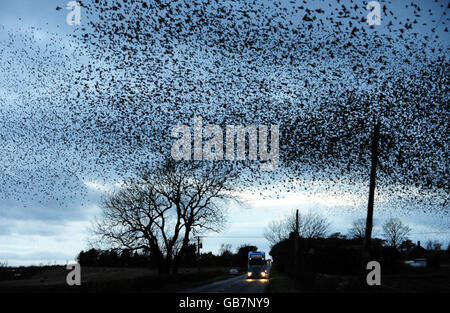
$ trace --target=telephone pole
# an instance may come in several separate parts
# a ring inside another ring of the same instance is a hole
[[[364,247],[364,251],[367,257],[368,257],[370,253],[371,241],[373,222],[374,195],[375,191],[376,179],[376,169],[378,161],[378,147],[380,135],[380,121],[378,120],[375,126],[373,135],[372,140],[372,155],[370,177],[369,196],[367,213],[365,234]]]
[[[294,286],[297,286],[298,278],[298,270],[299,266],[298,261],[298,249],[299,225],[299,212],[297,208],[296,213],[296,219],[294,239]]]
[[[200,273],[200,249],[201,247],[200,236],[197,236],[197,262],[198,270]]]

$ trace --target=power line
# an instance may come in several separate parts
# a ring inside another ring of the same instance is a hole
[[[267,239],[263,236],[247,235],[232,235],[216,236],[201,235],[197,236],[194,237],[197,237],[209,239],[238,239],[242,238],[249,239]],[[431,231],[429,232],[411,232],[410,235],[416,235],[435,234],[450,234],[450,231]]]
[[[204,238],[209,238],[213,239],[215,238],[219,239],[226,238],[266,238],[262,236],[198,236]]]
[[[229,239],[235,238],[239,239],[240,238],[248,238],[261,239],[265,239],[265,237],[263,236],[243,236],[239,235],[233,236],[211,236],[201,235],[199,236],[195,236],[197,237],[213,239],[224,239],[231,238]],[[434,231],[432,232],[416,232],[410,233],[410,235],[414,235],[433,234],[449,234],[450,232],[450,231]]]
[[[450,1],[448,1],[443,13],[442,14],[438,21],[437,22],[434,28],[430,29],[433,31],[433,30],[436,31],[438,26],[440,26],[440,23],[444,15],[446,15],[447,8],[449,7],[450,3]]]
[[[450,232],[450,231],[445,231],[447,232],[425,232],[415,233],[411,233],[409,234],[414,235],[429,234],[449,234]]]

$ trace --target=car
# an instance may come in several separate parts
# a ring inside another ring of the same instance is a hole
[[[238,275],[239,273],[239,271],[237,269],[233,268],[234,269],[230,269],[229,272],[230,275]]]

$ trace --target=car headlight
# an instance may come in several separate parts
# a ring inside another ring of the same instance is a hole
[[[261,272],[261,276],[264,277],[266,276],[266,273],[265,272]]]
[[[248,272],[247,275],[250,276],[252,275],[252,272]]]

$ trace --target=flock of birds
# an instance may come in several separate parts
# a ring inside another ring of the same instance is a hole
[[[366,2],[357,0],[342,1],[178,0],[132,1],[94,0],[82,1],[83,25],[64,35],[39,29],[5,30],[0,47],[0,100],[3,104],[0,108],[0,193],[2,197],[20,200],[26,194],[42,199],[69,200],[85,190],[82,183],[91,179],[119,180],[170,156],[170,131],[177,124],[191,125],[195,116],[202,116],[205,123],[224,125],[277,124],[280,128],[280,156],[282,168],[274,173],[259,173],[259,166],[245,162],[233,164],[243,171],[241,183],[269,189],[283,177],[284,191],[304,187],[292,183],[302,177],[331,189],[345,180],[348,187],[366,186],[371,154],[370,147],[375,122],[381,121],[380,161],[376,186],[384,193],[432,203],[433,207],[448,213],[449,170],[448,141],[449,83],[448,45],[440,36],[448,36],[448,2],[436,0],[439,14],[406,0],[399,13],[392,1],[382,1],[382,26],[369,26],[366,22]]]

